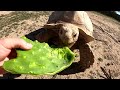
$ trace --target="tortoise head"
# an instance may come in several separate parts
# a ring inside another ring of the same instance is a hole
[[[79,34],[79,32],[78,27],[75,26],[69,23],[64,23],[66,24],[61,24],[60,28],[58,33],[60,38],[64,45],[65,44],[67,46],[75,45],[73,44],[78,40]]]

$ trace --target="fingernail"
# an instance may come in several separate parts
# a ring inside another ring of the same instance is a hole
[[[27,44],[27,48],[32,48],[32,44],[28,43]]]

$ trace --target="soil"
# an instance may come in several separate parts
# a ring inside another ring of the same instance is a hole
[[[8,73],[0,76],[1,79],[7,79],[11,78],[16,79],[120,79],[120,22],[111,17],[109,17],[100,13],[93,11],[87,11],[87,12],[91,19],[94,27],[94,31],[93,34],[95,38],[95,40],[87,44],[85,44],[81,42],[79,46],[80,46],[79,49],[75,49],[74,51],[77,55],[76,59],[75,60],[72,65],[63,71],[55,75],[50,75],[52,76],[47,75],[39,76],[40,75],[35,76],[31,75],[23,75],[25,74],[19,75],[15,75]],[[13,37],[19,37],[30,34],[30,33],[38,30],[42,28],[43,25],[47,22],[48,18],[52,11],[29,11],[20,11],[13,11],[11,12],[2,14],[0,17],[0,38]],[[0,14],[3,13],[4,12],[0,12]]]

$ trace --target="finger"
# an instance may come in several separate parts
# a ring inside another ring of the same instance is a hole
[[[18,38],[8,38],[0,40],[0,42],[5,48],[9,49],[16,48],[20,48],[26,50],[31,49],[32,48],[32,44],[26,42],[22,39]]]
[[[11,50],[6,48],[2,45],[0,43],[0,63],[2,61],[10,54]]]
[[[6,57],[4,60],[0,61],[0,67],[2,67],[4,63],[4,62],[9,60],[10,59]]]
[[[10,59],[6,58],[2,61],[0,61],[0,74],[4,74],[8,72],[6,71],[5,71],[3,67],[2,67],[4,62],[9,60]]]
[[[4,62],[9,60],[10,59],[6,58],[2,61],[0,61],[0,74],[4,74],[8,72],[6,71],[5,71],[3,67],[2,67]]]

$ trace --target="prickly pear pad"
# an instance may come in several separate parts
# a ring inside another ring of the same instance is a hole
[[[41,75],[53,75],[57,73],[58,73],[71,65],[75,57],[74,53],[67,47],[61,48],[54,48],[50,47],[47,43],[40,43],[36,40],[37,41],[32,41],[29,39],[25,37],[22,37],[22,39],[23,39],[27,42],[31,43],[33,46],[33,48],[32,49],[27,51],[23,50],[18,50],[17,48],[17,57],[8,61],[4,62],[3,67],[5,70],[11,73],[16,74],[24,74]]]

